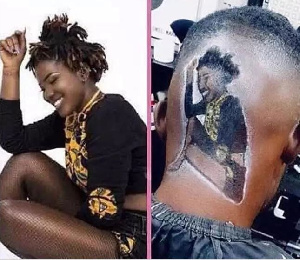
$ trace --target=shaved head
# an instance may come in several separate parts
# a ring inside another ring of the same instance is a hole
[[[167,166],[163,184],[183,175],[185,181],[191,178],[193,185],[210,189],[219,198],[238,207],[244,204],[252,208],[255,213],[274,195],[286,164],[291,162],[299,151],[299,147],[300,91],[300,40],[298,34],[285,17],[267,10],[255,7],[245,7],[223,10],[210,15],[193,25],[184,40],[169,89],[167,115]],[[264,177],[264,182],[260,183],[259,190],[256,182]],[[253,204],[254,192],[258,199]],[[251,197],[252,201],[246,200]]]
[[[290,90],[297,91],[299,88],[297,84],[285,86],[284,81],[287,79],[297,82],[300,70],[299,66],[300,62],[300,39],[295,30],[285,17],[260,8],[249,7],[231,9],[217,12],[203,19],[191,27],[184,41],[177,63],[169,91],[169,104],[167,117],[169,142],[175,143],[171,140],[175,137],[181,143],[174,149],[170,149],[176,153],[168,158],[169,163],[175,162],[183,149],[186,137],[186,125],[188,120],[185,113],[184,106],[184,98],[186,90],[185,78],[187,69],[194,60],[198,60],[214,48],[218,48],[222,55],[230,55],[232,63],[239,69],[240,73],[239,77],[227,88],[233,95],[238,96],[241,102],[245,102],[250,106],[254,106],[256,102],[261,102],[262,95],[264,91],[271,92],[278,86],[282,100],[286,96],[284,93]],[[274,110],[278,109],[276,100],[273,100],[272,105]],[[294,115],[294,119],[297,120],[297,115]],[[279,78],[282,81],[276,83]],[[256,95],[252,92],[255,91]]]

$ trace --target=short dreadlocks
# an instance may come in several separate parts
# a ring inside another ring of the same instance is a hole
[[[44,22],[41,34],[39,38],[40,42],[30,44],[30,48],[29,53],[31,56],[26,68],[34,72],[38,62],[45,60],[53,60],[62,61],[67,67],[73,71],[78,71],[83,68],[88,68],[90,72],[90,78],[97,83],[101,79],[102,73],[109,69],[106,59],[106,55],[104,51],[104,47],[98,43],[90,43],[86,41],[88,35],[86,31],[75,22],[73,25],[68,22],[68,18],[65,13],[60,16],[55,15],[52,20],[49,18]]]
[[[204,56],[199,59],[198,65],[198,69],[204,66],[208,67],[208,68],[220,70],[223,72],[222,75],[223,81],[225,85],[230,83],[234,79],[238,76],[240,72],[238,66],[233,63],[232,60],[232,55],[227,53],[222,56],[222,54],[219,48],[217,47],[213,47],[209,49],[208,49]]]

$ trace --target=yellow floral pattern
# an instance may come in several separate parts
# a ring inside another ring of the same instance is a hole
[[[90,197],[89,202],[89,208],[92,214],[97,216],[101,219],[104,217],[106,217],[114,215],[117,213],[117,207],[115,198],[111,191],[109,189],[101,188],[97,188],[97,189],[91,192],[89,196]]]
[[[219,98],[210,102],[207,104],[205,122],[205,128],[207,133],[213,141],[217,141],[218,136],[218,132],[220,117],[220,108],[228,96],[228,94],[226,93]]]
[[[136,241],[134,237],[130,237],[124,234],[123,234],[116,232],[112,232],[115,236],[118,242],[120,250],[120,254],[123,256],[127,256],[131,254],[133,250],[136,243]]]
[[[87,114],[97,102],[103,98],[103,95],[100,95],[100,89],[91,99],[80,113],[75,113],[72,115],[67,117],[65,123],[65,132],[66,140],[65,149],[66,167],[66,171],[70,179],[79,187],[86,192],[88,172],[86,168],[86,164],[88,157],[86,146],[86,120]]]

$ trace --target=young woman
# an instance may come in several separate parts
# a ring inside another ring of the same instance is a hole
[[[75,23],[71,26],[66,15],[45,20],[38,43],[30,44],[30,59],[26,67],[32,70],[43,92],[44,99],[55,107],[55,111],[44,119],[23,127],[19,93],[19,73],[21,64],[26,52],[26,41],[25,32],[16,31],[13,35],[1,41],[0,53],[3,64],[3,71],[0,106],[0,143],[3,148],[14,155],[7,163],[0,176],[0,241],[19,255],[32,258],[146,258],[146,127],[131,105],[120,95],[102,93],[95,84],[101,79],[101,75],[108,69],[104,49],[99,43],[90,43],[86,41],[87,35],[86,31]],[[39,151],[65,146],[66,170]]]

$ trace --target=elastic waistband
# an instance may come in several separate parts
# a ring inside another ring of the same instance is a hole
[[[221,239],[232,240],[240,240],[251,239],[251,230],[246,228],[238,227],[234,226],[231,222],[223,222],[215,220],[208,219],[196,216],[175,212],[172,208],[167,205],[159,201],[152,195],[152,217],[160,221],[166,222],[172,226],[178,225],[185,229],[185,230],[189,230],[195,233],[200,234],[200,233],[205,235],[210,236]]]

